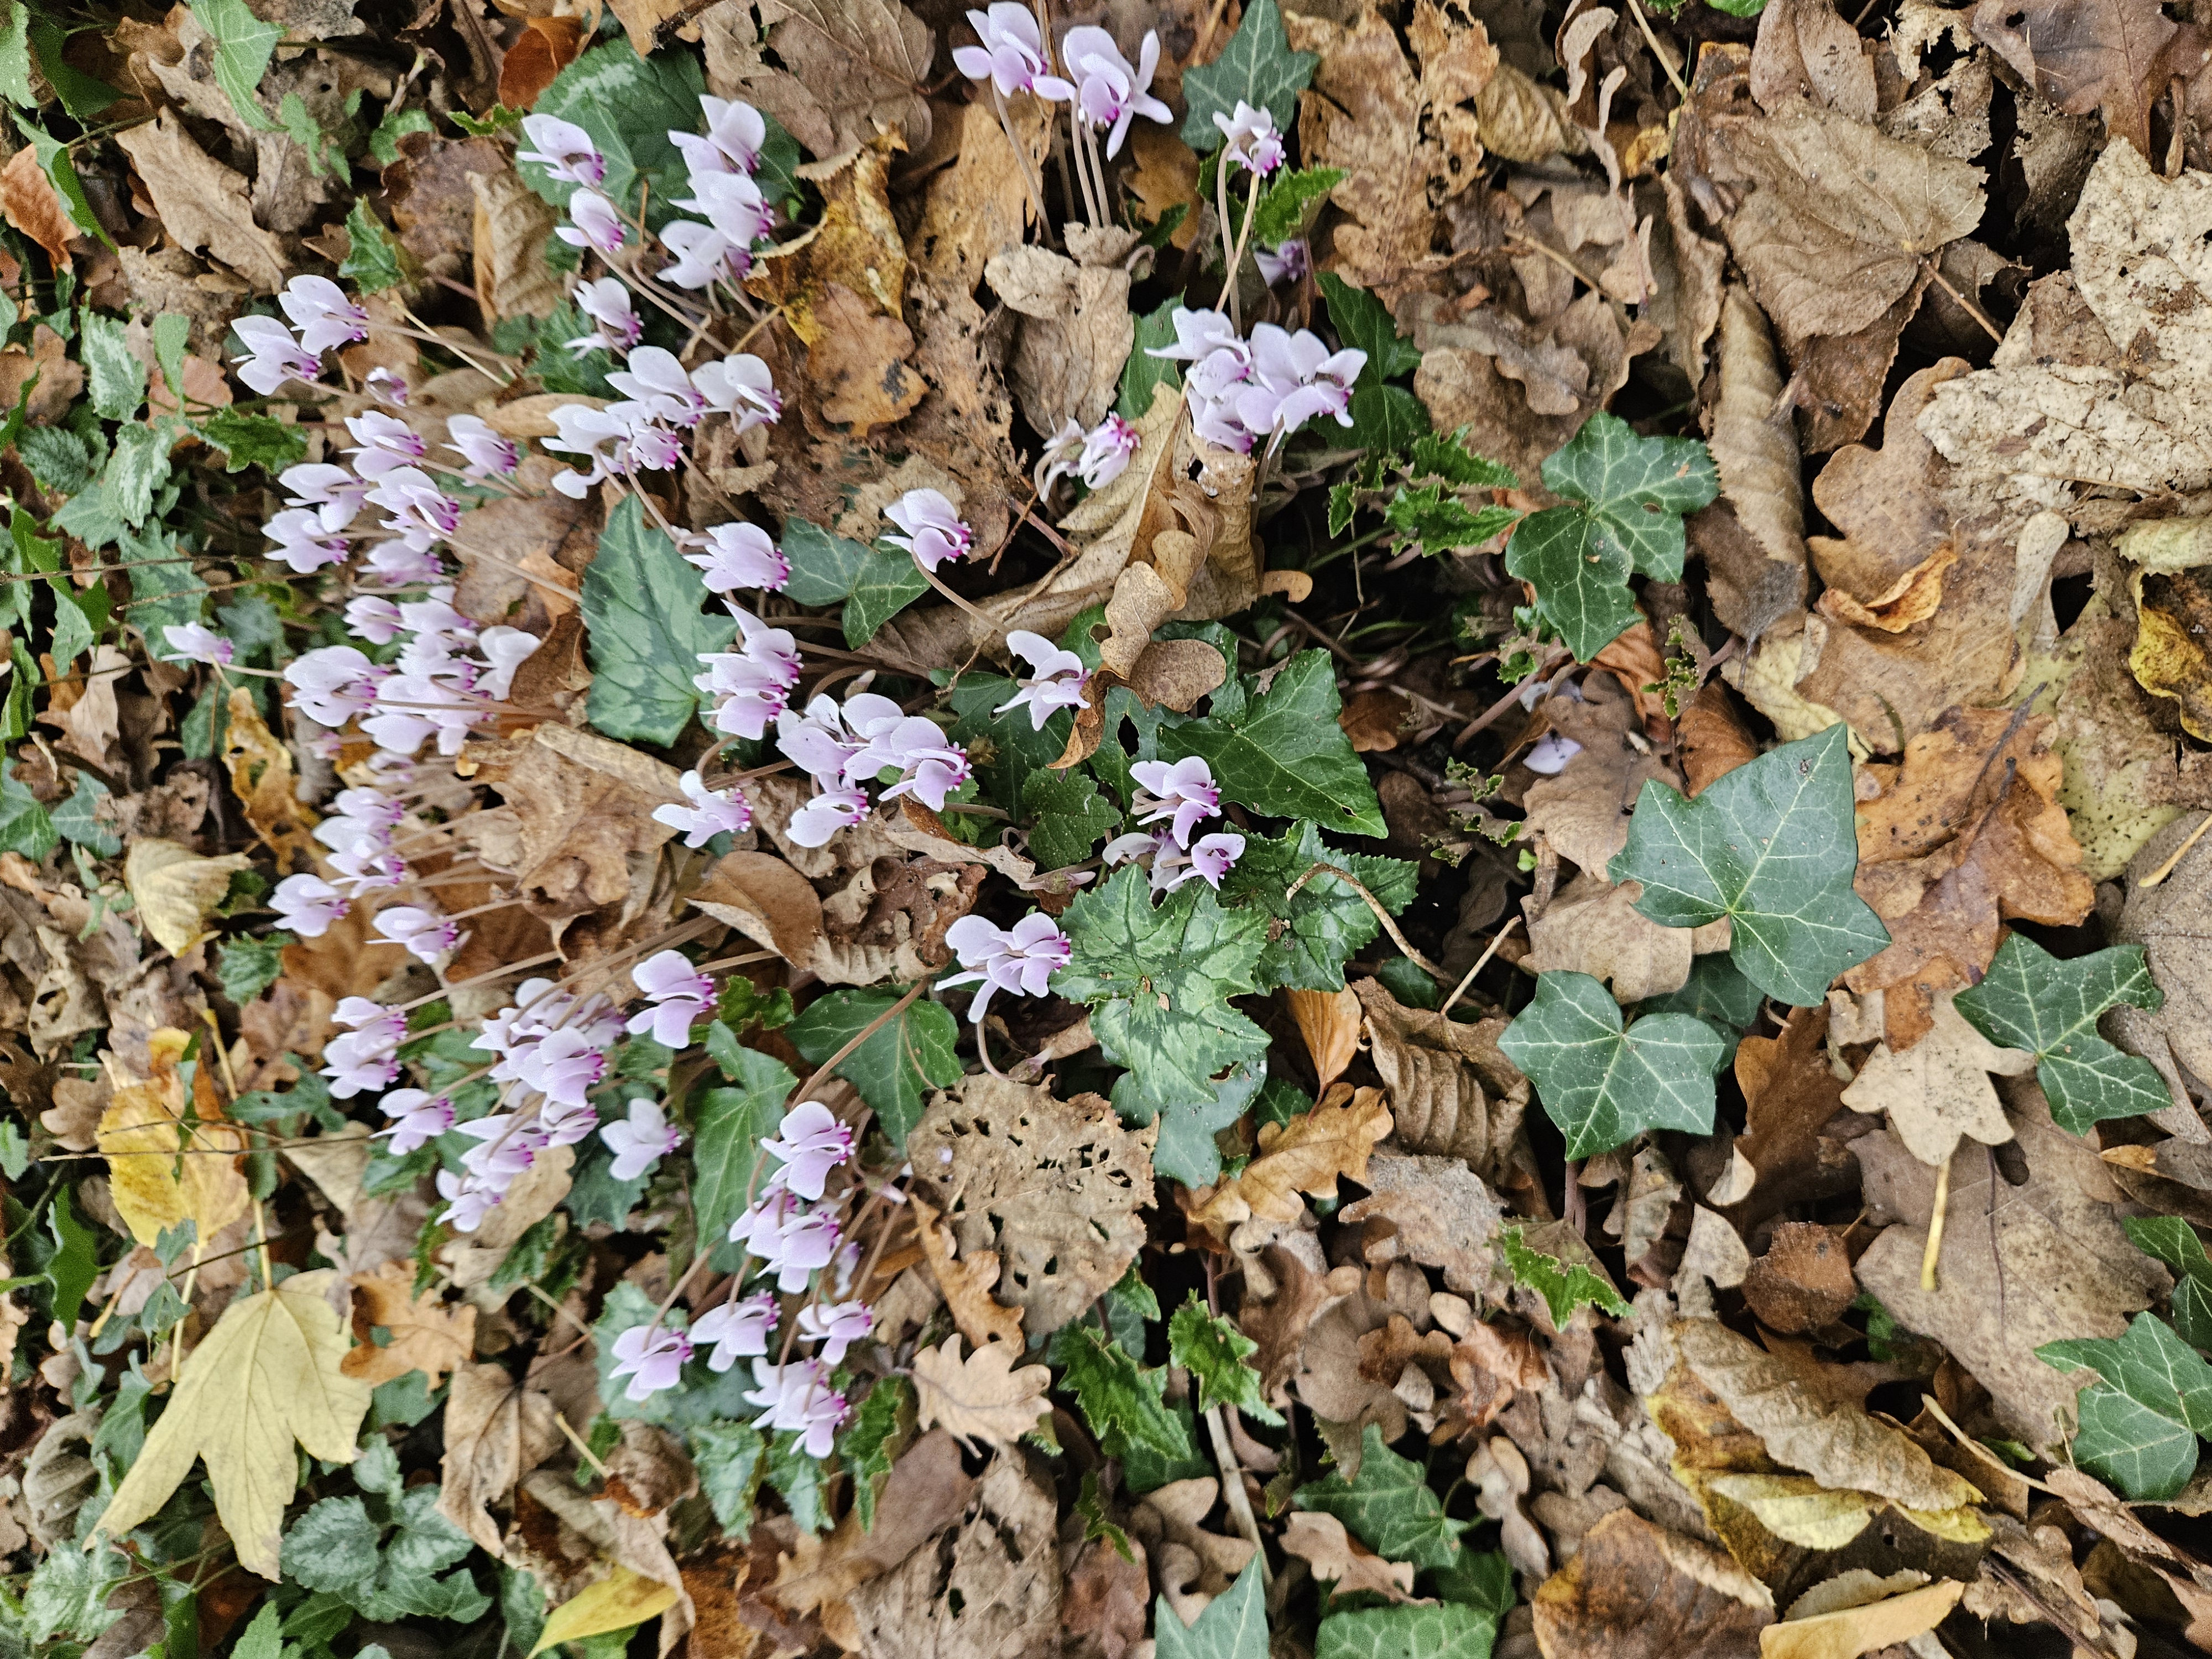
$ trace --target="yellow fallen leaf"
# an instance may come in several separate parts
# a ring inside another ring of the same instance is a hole
[[[297,1273],[275,1288],[233,1302],[214,1329],[185,1360],[173,1396],[101,1517],[99,1532],[115,1538],[157,1513],[200,1459],[206,1463],[219,1519],[234,1542],[240,1564],[272,1582],[278,1580],[283,1513],[295,1491],[298,1462],[294,1442],[325,1462],[351,1463],[373,1389],[340,1369],[348,1347],[347,1330],[324,1297],[334,1271]]]
[[[241,1129],[220,1119],[220,1105],[210,1089],[198,1093],[192,1115],[187,1118],[179,1063],[190,1039],[185,1032],[164,1026],[148,1038],[154,1076],[140,1080],[124,1069],[112,1053],[104,1056],[113,1093],[95,1131],[96,1149],[107,1159],[112,1200],[138,1243],[151,1248],[166,1231],[193,1220],[198,1246],[204,1248],[215,1234],[245,1213],[251,1195],[239,1161],[247,1145]]]
[[[633,1627],[667,1610],[679,1599],[677,1588],[618,1565],[609,1577],[592,1584],[552,1613],[528,1659],[555,1645]]]
[[[177,842],[149,837],[131,844],[125,859],[124,879],[148,932],[174,957],[180,957],[209,934],[202,927],[207,915],[224,898],[232,872],[250,868],[251,860],[243,854],[212,859],[201,857]]]
[[[962,1359],[960,1337],[956,1332],[939,1349],[921,1348],[914,1361],[918,1426],[925,1430],[939,1423],[972,1449],[974,1437],[1003,1449],[1035,1427],[1049,1408],[1044,1395],[1051,1382],[1049,1367],[1039,1365],[1012,1369],[1019,1352],[1011,1342],[990,1342]]]
[[[1889,1599],[1814,1617],[1786,1620],[1769,1626],[1760,1632],[1760,1659],[1858,1659],[1860,1656],[1907,1642],[1938,1626],[1957,1604],[1966,1586],[1960,1580],[1946,1580]]]

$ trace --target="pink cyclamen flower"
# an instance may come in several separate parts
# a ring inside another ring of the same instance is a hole
[[[972,773],[965,748],[947,739],[942,729],[921,716],[902,717],[887,728],[871,732],[869,747],[853,764],[868,768],[864,775],[872,776],[883,770],[895,769],[902,775],[881,795],[884,801],[908,793],[934,811],[941,811],[950,793],[965,785]]]
[[[608,374],[609,384],[626,397],[643,404],[655,419],[687,430],[696,426],[707,407],[706,402],[676,356],[660,347],[644,346],[631,353],[628,368]]]
[[[163,631],[169,649],[161,654],[166,660],[191,660],[216,666],[228,665],[234,659],[234,644],[198,623],[168,626]]]
[[[357,1094],[384,1090],[399,1076],[400,1064],[391,1049],[356,1033],[343,1033],[325,1044],[322,1075],[330,1080],[330,1092],[334,1098],[345,1099]]]
[[[275,544],[264,556],[284,563],[296,574],[304,574],[344,560],[349,549],[346,540],[326,533],[321,515],[307,508],[288,508],[276,513],[264,526],[264,533]]]
[[[1140,823],[1152,823],[1169,817],[1177,846],[1188,848],[1191,832],[1201,820],[1218,814],[1220,797],[1207,763],[1202,757],[1192,757],[1171,764],[1163,762],[1136,762],[1130,773],[1140,789],[1131,805]]]
[[[599,1127],[601,1141],[616,1154],[610,1171],[616,1181],[628,1182],[643,1175],[681,1143],[681,1132],[667,1123],[656,1103],[641,1097],[629,1102],[628,1117]]]
[[[912,489],[884,510],[884,514],[903,535],[886,535],[882,538],[887,545],[909,551],[922,568],[933,574],[946,561],[965,558],[973,545],[974,534],[946,497],[933,489]]]
[[[516,670],[538,650],[543,642],[538,637],[520,629],[496,625],[484,630],[477,641],[478,652],[484,660],[484,669],[475,676],[474,690],[483,697],[503,700],[509,695]]]
[[[416,555],[423,554],[457,530],[460,514],[460,503],[446,495],[428,476],[416,467],[402,465],[385,474],[367,497],[371,503],[386,508],[392,515],[382,521],[382,527],[397,533],[406,550]]]
[[[240,378],[252,390],[264,396],[273,396],[288,382],[295,378],[314,384],[322,372],[319,356],[302,348],[285,325],[270,318],[242,315],[232,323],[232,331],[246,348],[245,355],[232,358]]]
[[[642,333],[642,323],[633,307],[627,286],[619,278],[611,277],[580,283],[570,297],[577,310],[597,324],[593,332],[564,343],[572,353],[580,354],[594,349],[625,352],[637,343]]]
[[[1044,637],[1029,630],[1015,630],[1006,635],[1007,647],[1029,663],[1032,675],[1017,679],[1017,695],[992,711],[1000,714],[1026,705],[1034,730],[1041,730],[1052,713],[1061,708],[1079,708],[1084,703],[1084,686],[1088,672],[1078,653],[1060,648]]]
[[[599,185],[605,179],[605,162],[587,131],[579,125],[546,114],[526,115],[521,126],[532,149],[517,151],[516,161],[535,162],[545,167],[551,179],[590,187]]]
[[[1059,479],[1074,473],[1085,447],[1085,434],[1079,420],[1070,416],[1047,440],[1033,473],[1033,480],[1039,497],[1048,495]]]
[[[781,591],[790,577],[790,562],[764,530],[750,523],[736,522],[710,526],[690,543],[703,549],[683,556],[702,572],[702,581],[710,592],[726,593],[742,589]]]
[[[693,1356],[693,1342],[684,1332],[637,1325],[618,1334],[612,1344],[617,1363],[610,1370],[610,1378],[630,1376],[624,1396],[635,1403],[680,1384],[682,1366]]]
[[[388,598],[370,594],[358,594],[347,601],[343,614],[349,633],[378,646],[388,644],[404,630],[398,605]]]
[[[834,1448],[836,1431],[851,1413],[845,1398],[830,1386],[827,1367],[818,1359],[808,1359],[777,1366],[763,1358],[752,1362],[757,1388],[744,1395],[746,1402],[763,1408],[755,1421],[775,1431],[797,1432],[806,1455],[818,1459],[828,1456]]]
[[[639,963],[631,969],[633,981],[654,1006],[629,1018],[626,1028],[633,1036],[650,1032],[656,1042],[669,1048],[680,1049],[687,1045],[691,1025],[713,1011],[717,993],[713,979],[698,971],[680,951],[666,949]]]
[[[748,245],[727,235],[709,224],[689,220],[676,220],[665,226],[659,234],[661,243],[677,257],[676,263],[661,268],[656,274],[659,279],[687,291],[704,289],[718,281],[733,284],[742,281],[751,267],[752,260]]]
[[[1072,960],[1073,943],[1048,915],[1034,911],[1007,930],[1000,929],[981,916],[970,915],[956,921],[946,931],[945,942],[955,951],[964,972],[940,981],[944,988],[976,981],[983,985],[969,1008],[971,1023],[981,1024],[992,996],[1001,989],[1015,995],[1040,996],[1048,993],[1049,975]]]
[[[1085,25],[1068,31],[1062,46],[1063,64],[1076,80],[1075,105],[1085,123],[1095,129],[1111,129],[1105,152],[1109,159],[1118,154],[1133,118],[1140,114],[1156,122],[1167,123],[1174,118],[1169,106],[1148,93],[1162,51],[1157,32],[1148,30],[1141,44],[1139,64],[1133,68],[1122,56],[1111,35],[1104,28]]]
[[[538,1126],[545,1134],[549,1146],[573,1146],[586,1139],[600,1126],[597,1109],[588,1103],[568,1104],[548,1101],[539,1110]]]
[[[521,1082],[552,1100],[570,1104],[582,1103],[588,1090],[604,1079],[608,1064],[603,1044],[590,1033],[569,1026],[549,1031],[525,1054],[517,1058],[516,1069]]]
[[[520,463],[520,450],[513,441],[495,432],[486,422],[472,415],[457,414],[447,417],[448,441],[445,447],[462,457],[466,464],[463,476],[474,480],[514,475]]]
[[[769,367],[757,356],[741,352],[701,366],[691,374],[692,384],[705,398],[708,408],[731,416],[739,434],[759,426],[776,423],[783,402],[775,387]]]
[[[1221,153],[1224,164],[1236,164],[1262,178],[1273,173],[1285,160],[1284,142],[1270,111],[1265,108],[1255,109],[1240,98],[1232,116],[1218,111],[1212,117],[1212,124],[1223,133],[1224,141]]]
[[[966,15],[981,45],[956,47],[952,54],[957,69],[972,81],[992,80],[1000,96],[1009,96],[1025,90],[1049,101],[1064,101],[1075,94],[1072,83],[1047,73],[1037,20],[1027,7],[1012,0],[997,0],[985,10],[969,9]]]
[[[345,420],[346,429],[357,440],[358,447],[344,452],[355,457],[355,471],[364,479],[379,480],[397,468],[425,457],[428,443],[397,416],[372,409]],[[374,499],[373,491],[366,499]]]
[[[701,654],[698,659],[706,672],[694,677],[694,685],[718,701],[708,722],[717,730],[754,740],[764,736],[769,723],[784,714],[789,690],[798,682],[799,665],[795,641],[787,630],[772,629],[738,606],[732,606],[744,638],[738,651]]]
[[[734,787],[725,792],[709,791],[704,786],[700,773],[695,769],[682,775],[678,783],[690,805],[667,803],[653,809],[652,818],[683,834],[686,848],[696,849],[705,847],[718,833],[740,834],[749,828],[753,818],[749,801],[742,791]]]
[[[369,394],[395,407],[407,407],[411,396],[411,389],[406,380],[397,371],[380,366],[370,370],[365,380],[365,386]]]
[[[568,211],[571,222],[558,228],[555,234],[573,246],[596,252],[608,258],[623,249],[626,240],[626,227],[613,204],[593,189],[580,187],[569,198]]]
[[[777,1271],[779,1289],[787,1295],[805,1289],[812,1272],[828,1267],[836,1256],[843,1231],[836,1217],[826,1209],[794,1212],[778,1227],[765,1261]]]
[[[696,1319],[690,1333],[696,1346],[714,1347],[706,1362],[717,1374],[728,1371],[738,1358],[767,1354],[769,1337],[779,1322],[779,1307],[774,1294],[764,1291],[733,1303],[721,1304]]]
[[[388,1091],[379,1103],[380,1109],[394,1121],[379,1135],[389,1139],[391,1153],[404,1158],[452,1128],[455,1110],[449,1100],[418,1089],[407,1088]]]
[[[358,650],[349,646],[320,647],[302,653],[286,666],[283,678],[295,689],[295,703],[322,726],[337,727],[373,706],[373,684],[381,672]]]
[[[368,315],[363,308],[348,299],[337,284],[324,276],[303,275],[293,277],[279,297],[280,306],[300,330],[301,347],[306,352],[316,354],[368,337]]]
[[[863,1301],[853,1300],[826,1306],[813,1303],[802,1309],[799,1316],[799,1330],[803,1336],[824,1343],[817,1358],[826,1366],[834,1367],[840,1364],[851,1344],[866,1338],[873,1328],[872,1310]]]
[[[350,902],[332,885],[313,875],[304,874],[288,877],[277,884],[270,900],[285,927],[304,938],[321,938],[332,922],[344,916]]]
[[[872,806],[865,792],[857,788],[838,787],[822,790],[795,811],[788,822],[786,833],[793,843],[805,848],[825,846],[839,830],[858,826],[868,820]]]
[[[1349,349],[1331,354],[1326,343],[1309,330],[1292,334],[1273,325],[1261,324],[1254,328],[1250,343],[1253,382],[1237,396],[1237,412],[1244,428],[1256,434],[1273,432],[1274,442],[1291,434],[1316,416],[1327,415],[1347,428],[1353,423],[1348,410],[1354,384],[1368,358],[1364,351]]]
[[[434,1184],[441,1195],[448,1200],[447,1207],[435,1218],[451,1223],[457,1231],[465,1234],[477,1231],[485,1217],[501,1202],[504,1190],[489,1185],[472,1176],[462,1176],[444,1169],[438,1170]]]
[[[1109,412],[1085,440],[1076,467],[1087,487],[1096,491],[1121,475],[1141,445],[1141,434],[1136,427],[1115,413]]]
[[[374,925],[380,937],[402,945],[425,964],[434,965],[465,937],[456,922],[434,911],[422,907],[400,906],[387,908],[377,914]]]
[[[777,216],[751,178],[741,173],[695,173],[690,177],[691,197],[673,198],[673,205],[702,215],[709,227],[739,250],[747,250],[772,228]]]
[[[1304,238],[1293,238],[1280,244],[1273,250],[1260,246],[1254,250],[1253,258],[1264,281],[1271,286],[1287,280],[1294,282],[1303,279],[1311,270],[1310,246]]]
[[[700,100],[708,126],[706,136],[669,131],[668,137],[684,156],[690,173],[734,173],[750,175],[756,170],[767,136],[765,121],[752,106],[708,95]]]
[[[793,1193],[811,1200],[822,1198],[828,1174],[850,1158],[854,1143],[853,1132],[820,1102],[805,1101],[793,1108],[781,1120],[776,1136],[762,1140],[761,1146],[783,1162],[782,1180]]]
[[[1172,891],[1194,874],[1218,891],[1223,878],[1241,856],[1247,842],[1244,836],[1233,832],[1216,832],[1201,837],[1191,846],[1186,857],[1175,862],[1180,866],[1164,885],[1159,881],[1160,867],[1157,863],[1154,869],[1154,885],[1157,890]]]
[[[345,530],[358,515],[372,484],[345,467],[326,463],[301,464],[286,469],[279,477],[279,483],[289,493],[287,505],[295,508],[315,507],[323,530],[332,534]]]

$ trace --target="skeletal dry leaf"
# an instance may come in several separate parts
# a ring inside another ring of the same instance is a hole
[[[956,1333],[938,1347],[921,1349],[913,1363],[919,1426],[925,1430],[939,1424],[972,1450],[977,1440],[1004,1450],[1036,1426],[1051,1408],[1045,1395],[1052,1382],[1048,1365],[1015,1366],[1019,1354],[1012,1342],[988,1342],[962,1358],[960,1335]]]
[[[910,1199],[924,1257],[962,1333],[979,1350],[996,1341],[1020,1346],[1024,1310],[1001,1305],[988,1293],[1001,1275],[998,1255],[988,1250],[955,1259],[951,1227],[939,1227],[939,1212],[924,1200]]]
[[[356,1274],[352,1280],[352,1326],[357,1345],[346,1354],[342,1367],[347,1375],[376,1386],[419,1370],[433,1391],[441,1386],[447,1374],[468,1364],[473,1352],[477,1310],[470,1304],[447,1307],[436,1288],[414,1294],[415,1270],[410,1262],[394,1261],[386,1263],[373,1274]]]

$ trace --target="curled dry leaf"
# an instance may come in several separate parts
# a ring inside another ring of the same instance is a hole
[[[178,842],[149,837],[132,843],[125,857],[125,880],[148,931],[171,955],[180,957],[209,936],[203,921],[225,897],[233,873],[251,868],[252,860],[243,854],[206,859]]]
[[[1413,1602],[1415,1568],[1411,1562],[1389,1562],[1350,1535],[1342,1522],[1334,1516],[1300,1510],[1287,1516],[1280,1545],[1286,1553],[1306,1561],[1316,1579],[1331,1583],[1336,1595],[1365,1592],[1382,1595],[1393,1603]]]
[[[195,1094],[188,1117],[179,1062],[190,1040],[185,1032],[161,1027],[149,1037],[151,1076],[135,1079],[112,1051],[102,1057],[112,1095],[96,1130],[96,1147],[108,1164],[110,1195],[137,1243],[151,1248],[163,1233],[189,1220],[196,1225],[196,1255],[216,1234],[245,1214],[251,1197],[240,1158],[248,1146],[244,1131],[226,1121],[204,1066],[195,1072]]]
[[[1004,1450],[1035,1428],[1051,1408],[1045,1395],[1052,1379],[1048,1365],[1014,1366],[1018,1355],[1011,1341],[987,1343],[962,1358],[960,1337],[957,1333],[939,1347],[919,1351],[913,1364],[919,1425],[923,1430],[939,1424],[972,1450],[977,1439]]]
[[[210,157],[190,137],[177,111],[163,110],[152,121],[115,135],[148,191],[170,238],[184,248],[206,252],[228,266],[259,293],[274,293],[287,279],[289,265],[281,241],[255,222],[245,178]]]
[[[1333,993],[1285,988],[1279,993],[1304,1042],[1315,1071],[1316,1090],[1324,1091],[1340,1077],[1358,1051],[1363,1014],[1358,995],[1347,986]]]
[[[35,149],[27,144],[15,153],[0,170],[0,210],[10,225],[33,240],[46,252],[58,271],[70,267],[70,244],[79,233],[41,165]]]
[[[1585,1534],[1576,1557],[1540,1586],[1534,1597],[1534,1620],[1543,1650],[1555,1659],[1661,1659],[1687,1653],[1748,1654],[1759,1632],[1773,1620],[1772,1598],[1765,1587],[1721,1552],[1650,1522],[1628,1509],[1606,1515]]]
[[[1237,1224],[1254,1217],[1274,1222],[1294,1221],[1305,1207],[1299,1194],[1334,1199],[1340,1176],[1364,1182],[1374,1146],[1391,1131],[1392,1119],[1381,1091],[1338,1084],[1314,1108],[1285,1125],[1267,1124],[1260,1130],[1257,1154],[1241,1174],[1206,1191],[1192,1218],[1224,1237]]]
[[[1710,447],[1722,483],[1723,500],[1760,558],[1708,559],[1716,606],[1735,630],[1753,641],[1803,607],[1808,584],[1808,555],[1803,531],[1803,489],[1798,448],[1782,398],[1785,380],[1764,319],[1745,289],[1731,285],[1723,296],[1719,319],[1720,387]]]
[[[1776,1227],[1765,1253],[1751,1263],[1743,1281],[1744,1297],[1756,1316],[1770,1329],[1786,1334],[1802,1334],[1821,1329],[1839,1317],[1858,1294],[1845,1240],[1836,1230],[1814,1223],[1784,1222]]]
[[[1460,1158],[1480,1172],[1498,1173],[1530,1098],[1528,1083],[1496,1047],[1505,1022],[1494,1018],[1471,1023],[1399,1004],[1379,980],[1363,979],[1351,984],[1364,1012],[1374,1062],[1388,1091],[1397,1141],[1412,1151]]]
[[[467,1364],[473,1352],[477,1309],[467,1304],[448,1309],[434,1287],[418,1295],[414,1292],[415,1272],[412,1264],[396,1261],[386,1263],[374,1274],[358,1274],[352,1279],[352,1326],[356,1343],[341,1363],[344,1374],[376,1386],[419,1370],[432,1390],[440,1387],[447,1373]]]

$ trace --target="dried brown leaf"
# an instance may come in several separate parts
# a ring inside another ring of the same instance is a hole
[[[114,135],[148,191],[171,240],[186,249],[211,252],[260,293],[274,293],[289,277],[290,264],[281,241],[255,222],[244,178],[210,157],[191,138],[176,111],[162,110],[154,120]]]
[[[1019,1356],[1012,1342],[988,1342],[962,1358],[960,1336],[957,1332],[937,1348],[924,1348],[916,1354],[913,1365],[920,1427],[926,1429],[939,1424],[972,1450],[977,1439],[991,1446],[1007,1450],[1051,1410],[1046,1394],[1052,1380],[1048,1365],[1014,1367]]]
[[[416,1371],[422,1372],[431,1390],[440,1388],[447,1374],[468,1364],[473,1353],[477,1309],[467,1304],[448,1309],[434,1287],[417,1296],[414,1293],[415,1269],[411,1262],[393,1261],[370,1274],[357,1274],[352,1280],[352,1324],[356,1344],[346,1355],[341,1367],[347,1375],[376,1386]],[[380,1329],[388,1334],[380,1341],[375,1334]]]
[[[1298,1194],[1334,1198],[1340,1176],[1364,1181],[1373,1146],[1390,1132],[1392,1120],[1380,1090],[1358,1090],[1340,1083],[1313,1108],[1285,1125],[1267,1125],[1260,1132],[1258,1153],[1242,1173],[1207,1190],[1192,1218],[1223,1236],[1251,1216],[1274,1221],[1293,1220],[1306,1208]]]

